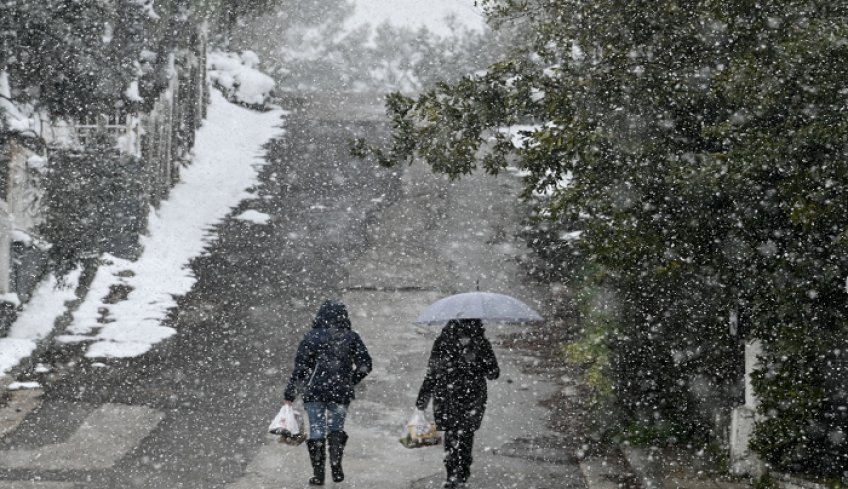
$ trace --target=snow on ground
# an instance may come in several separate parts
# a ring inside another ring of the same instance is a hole
[[[271,217],[270,215],[251,209],[245,211],[239,215],[235,216],[235,219],[243,220],[257,224],[263,225],[268,223]]]
[[[19,313],[8,334],[5,338],[0,339],[0,376],[5,376],[6,373],[32,354],[37,349],[37,342],[49,336],[52,331],[56,319],[66,312],[66,302],[76,299],[75,292],[80,274],[80,269],[67,276],[65,286],[57,288],[57,280],[52,275],[43,281],[36,289],[30,299]]]
[[[198,131],[193,163],[181,171],[181,181],[172,189],[168,200],[163,202],[158,210],[152,210],[149,217],[148,234],[142,237],[143,252],[137,261],[129,261],[107,255],[92,284],[90,291],[76,312],[66,334],[56,337],[61,342],[92,342],[87,349],[86,357],[130,357],[144,354],[155,344],[175,334],[175,329],[161,325],[169,309],[176,305],[175,296],[187,294],[196,280],[188,266],[191,259],[199,255],[215,237],[209,229],[222,219],[242,200],[252,195],[246,190],[257,182],[258,167],[264,164],[262,144],[281,133],[281,110],[262,112],[252,111],[227,102],[219,92],[211,91],[212,101],[204,126]],[[0,364],[4,372],[13,366],[11,361]],[[0,343],[0,358],[4,358],[4,347]],[[33,303],[26,308],[37,308]]]
[[[197,135],[194,162],[181,173],[182,181],[171,190],[170,198],[149,216],[149,235],[142,237],[143,253],[136,262],[109,257],[97,273],[87,298],[76,312],[67,334],[58,338],[62,342],[93,341],[85,355],[89,357],[131,357],[146,353],[152,345],[175,334],[175,329],[160,325],[171,307],[176,305],[174,297],[187,293],[196,280],[188,266],[190,260],[201,253],[213,237],[208,230],[243,199],[252,196],[245,190],[255,184],[259,166],[264,164],[261,145],[280,133],[281,110],[259,113],[226,102],[221,94],[213,90],[208,118]],[[131,290],[125,299],[111,305],[110,295],[119,290]]]

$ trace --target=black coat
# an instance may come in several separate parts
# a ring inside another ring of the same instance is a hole
[[[420,409],[425,409],[432,397],[434,406],[434,415],[437,428],[442,431],[467,430],[478,430],[482,421],[487,401],[487,380],[497,379],[500,373],[496,358],[489,340],[485,338],[481,320],[458,320],[449,322],[435,342],[432,350],[425,379],[419,391],[416,406]]]
[[[359,335],[351,329],[351,325],[345,305],[334,301],[326,301],[320,308],[313,323],[313,328],[305,335],[298,348],[293,371],[283,397],[289,401],[294,401],[298,394],[302,394],[304,402],[332,402],[346,405],[355,398],[354,387],[372,371],[372,361],[367,349]]]

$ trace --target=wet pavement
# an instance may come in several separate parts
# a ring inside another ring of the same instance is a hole
[[[268,144],[268,165],[261,171],[260,184],[232,215],[251,209],[273,216],[267,225],[227,218],[217,229],[219,237],[193,265],[198,281],[168,321],[179,333],[139,359],[87,360],[75,346],[54,344],[37,360],[56,368],[52,373],[28,375],[43,384],[43,392],[15,392],[7,407],[0,410],[0,486],[62,489],[131,487],[154,488],[305,488],[310,470],[305,448],[282,445],[264,431],[282,401],[282,391],[293,362],[295,348],[322,300],[338,297],[349,306],[353,322],[375,359],[375,370],[359,388],[346,427],[351,437],[345,460],[349,488],[438,488],[443,480],[442,447],[407,450],[397,440],[411,411],[438,328],[410,324],[421,308],[445,295],[478,289],[514,295],[546,314],[550,300],[548,287],[528,281],[518,262],[527,251],[518,237],[521,213],[517,205],[518,177],[473,175],[454,183],[430,173],[424,164],[386,170],[348,157],[347,141],[351,136],[386,137],[388,127],[376,117],[382,112],[372,96],[290,99],[294,113],[287,119],[285,136]],[[533,333],[527,325],[490,325],[487,329],[502,368],[501,379],[491,382],[489,410],[476,440],[469,488],[582,488],[587,485],[578,463],[576,442],[549,428],[550,411],[540,404],[562,390],[561,371],[526,368],[537,360],[505,339]]]

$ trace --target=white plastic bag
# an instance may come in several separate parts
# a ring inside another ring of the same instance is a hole
[[[407,424],[410,434],[412,438],[425,438],[431,435],[431,431],[434,431],[435,425],[428,421],[424,411],[416,409],[408,421]]]
[[[303,418],[298,411],[293,408],[290,404],[284,404],[271,423],[268,429],[271,434],[281,435],[279,442],[296,445],[301,443],[306,439],[305,434]]]
[[[442,441],[436,429],[435,423],[428,421],[425,412],[416,408],[412,415],[406,424],[407,432],[399,441],[407,448],[413,448],[436,445]]]

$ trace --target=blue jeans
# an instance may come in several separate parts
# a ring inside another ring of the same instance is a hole
[[[328,428],[330,432],[344,431],[345,418],[348,410],[348,405],[344,404],[317,402],[305,402],[304,406],[309,418],[310,439],[321,439],[326,438]]]

